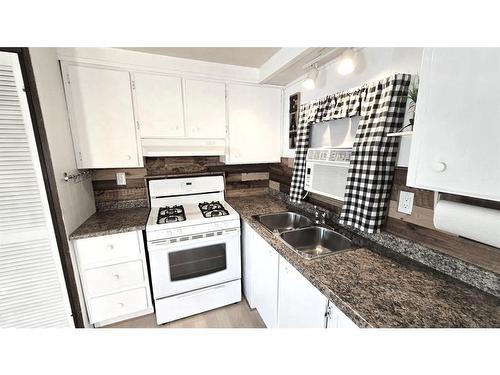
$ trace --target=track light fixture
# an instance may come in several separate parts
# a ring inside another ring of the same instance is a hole
[[[316,84],[316,79],[318,75],[319,71],[318,72],[317,64],[313,64],[309,69],[307,76],[302,83],[303,87],[307,89],[314,89]]]
[[[337,68],[337,72],[341,75],[347,75],[352,73],[355,69],[355,62],[354,51],[350,48],[349,48],[344,51],[340,57],[340,61]]]

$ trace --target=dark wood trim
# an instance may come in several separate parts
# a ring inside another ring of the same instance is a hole
[[[60,257],[74,322],[76,327],[84,327],[81,308],[78,295],[78,291],[73,268],[70,256],[70,252],[59,199],[57,191],[56,180],[54,174],[47,137],[43,120],[42,113],[36,86],[35,79],[28,48],[4,48],[0,47],[0,51],[16,53],[19,59],[32,123],[46,191]]]

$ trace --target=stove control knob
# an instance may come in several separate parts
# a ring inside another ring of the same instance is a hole
[[[170,230],[166,232],[166,234],[168,237],[172,236],[172,230],[171,232]]]
[[[182,234],[182,230],[181,229],[177,229],[177,234],[180,235]]]

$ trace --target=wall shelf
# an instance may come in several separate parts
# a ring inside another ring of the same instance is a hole
[[[391,133],[387,134],[388,137],[392,137],[405,136],[409,136],[413,135],[413,131],[402,131],[404,132],[399,132]]]

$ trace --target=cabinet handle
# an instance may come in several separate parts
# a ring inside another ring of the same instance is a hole
[[[106,247],[107,250],[113,250],[114,249],[114,245],[110,244],[109,243]]]
[[[119,280],[120,279],[120,275],[119,274],[115,274],[114,276],[113,274],[113,279],[115,280]]]
[[[433,164],[433,170],[436,172],[441,172],[445,171],[447,167],[446,163],[442,162],[437,162]]]

